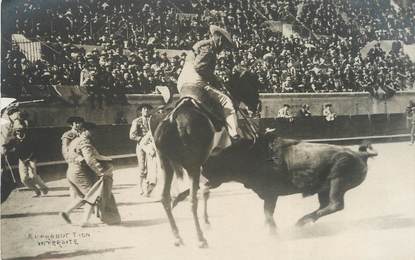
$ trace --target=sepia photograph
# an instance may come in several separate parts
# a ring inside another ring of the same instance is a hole
[[[0,260],[77,259],[232,260],[312,260],[415,260],[415,0],[1,0],[1,89],[0,146],[1,155]]]

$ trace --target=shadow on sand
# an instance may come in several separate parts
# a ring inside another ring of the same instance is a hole
[[[7,214],[3,214],[1,215],[1,219],[17,218],[28,217],[41,216],[54,215],[58,216],[59,211],[55,211],[51,212],[41,212],[25,213],[21,213]]]
[[[35,256],[30,256],[11,258],[4,258],[4,260],[19,260],[40,259],[66,259],[72,257],[89,255],[96,254],[101,254],[109,252],[114,252],[118,250],[123,250],[133,248],[131,247],[120,247],[118,248],[112,248],[96,250],[81,250],[70,252],[61,253],[57,251],[52,251],[48,252]]]
[[[114,190],[125,189],[129,189],[137,186],[137,184],[116,184],[118,185],[113,185],[112,189]]]
[[[415,219],[399,215],[394,214],[392,215],[388,215],[369,218],[352,221],[348,223],[344,222],[317,223],[307,226],[300,228],[296,228],[289,233],[288,237],[293,240],[313,238],[315,237],[332,236],[352,230],[358,230],[362,231],[367,230],[376,230],[395,229],[406,228],[415,226]]]
[[[51,198],[56,197],[70,197],[70,195],[68,194],[58,194],[56,195],[42,195],[42,197],[47,197]]]
[[[127,206],[138,205],[151,204],[160,203],[160,200],[146,200],[146,201],[130,202],[121,202],[117,203],[117,206]]]
[[[69,187],[61,187],[57,186],[55,187],[48,187],[49,192],[58,191],[69,191]],[[22,186],[17,189],[18,192],[23,192],[32,191],[32,190],[26,187],[24,187]]]
[[[123,221],[120,225],[120,226],[127,227],[132,227],[147,226],[151,226],[156,225],[163,224],[168,222],[167,218],[158,218],[156,219],[139,220]]]

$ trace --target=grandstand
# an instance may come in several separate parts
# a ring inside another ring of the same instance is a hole
[[[414,5],[404,1],[376,0],[355,1],[351,0],[325,0],[317,1],[295,0],[274,1],[226,0],[189,0],[139,1],[125,0],[119,1],[97,0],[86,1],[72,0],[51,2],[43,0],[21,0],[17,1],[4,1],[2,7],[2,94],[20,99],[38,97],[52,97],[58,93],[75,92],[63,90],[82,87],[80,80],[83,69],[93,72],[95,76],[92,84],[96,93],[109,103],[122,102],[121,95],[155,93],[155,86],[164,85],[174,89],[186,55],[184,51],[189,50],[196,41],[206,38],[208,25],[215,24],[224,27],[231,32],[238,47],[236,51],[224,53],[217,66],[217,75],[225,82],[236,66],[257,72],[261,82],[261,92],[282,93],[370,92],[374,95],[381,93],[391,94],[399,90],[413,89],[415,78],[414,54],[415,32]],[[78,96],[87,91],[75,91]],[[364,56],[361,51],[366,47]]]

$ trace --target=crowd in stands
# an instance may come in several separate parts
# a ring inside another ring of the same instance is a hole
[[[342,0],[338,2],[340,12],[346,14],[353,23],[360,27],[361,35],[366,40],[399,40],[408,43],[414,43],[415,39],[415,18],[414,20],[415,11],[414,6],[409,6],[405,8],[399,8],[396,4],[392,4],[393,1],[387,0],[365,1],[352,1]]]
[[[6,33],[19,33],[34,41],[42,41],[43,59],[30,63],[15,46],[8,49],[2,58],[2,86],[14,86],[17,97],[25,86],[41,84],[64,85],[82,85],[81,71],[87,69],[95,80],[91,89],[107,96],[129,93],[153,93],[157,85],[166,85],[173,88],[185,59],[185,54],[170,57],[161,49],[189,50],[197,41],[208,37],[209,23],[225,27],[232,35],[239,49],[225,53],[219,58],[216,73],[225,82],[234,69],[243,68],[256,72],[261,83],[260,92],[320,92],[365,91],[375,92],[379,89],[394,91],[412,88],[415,80],[415,66],[404,53],[400,42],[415,43],[415,30],[414,5],[403,8],[394,7],[389,0],[369,0],[363,1],[335,0],[308,1],[304,0],[262,1],[242,0],[235,1],[225,0],[137,1],[127,0],[119,1],[97,0],[84,1],[76,0],[59,1],[53,5],[44,1],[24,0],[10,6],[11,11],[5,19],[8,23]],[[377,44],[365,57],[358,51],[371,40],[395,40],[391,52],[386,52]],[[288,35],[276,31],[266,25],[268,20],[281,21],[292,24],[298,35]],[[87,52],[79,45],[95,45],[100,48]]]

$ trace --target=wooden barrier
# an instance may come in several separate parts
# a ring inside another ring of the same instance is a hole
[[[378,100],[372,97],[367,93],[301,93],[279,94],[261,94],[260,97],[263,104],[263,108],[261,114],[261,118],[275,118],[279,109],[286,103],[292,105],[292,112],[295,114],[299,109],[302,104],[310,104],[312,116],[321,116],[324,104],[331,103],[335,113],[340,116],[369,116],[381,114],[396,114],[403,113],[410,100],[415,100],[415,91],[407,91],[405,92],[399,92],[393,97],[387,100]],[[67,118],[74,115],[81,116],[98,124],[105,125],[114,124],[117,114],[123,113],[129,123],[137,116],[136,109],[139,104],[148,103],[156,107],[164,103],[160,95],[150,94],[145,95],[137,94],[135,95],[127,95],[129,105],[114,105],[108,106],[104,105],[102,109],[97,108],[93,109],[86,103],[79,107],[69,106],[64,106],[56,104],[41,104],[27,105],[23,106],[23,110],[27,111],[30,118],[36,127],[49,126],[65,126]]]
[[[409,130],[407,128],[405,114],[393,114],[389,115],[381,114],[368,116],[366,115],[338,116],[332,125],[327,123],[322,116],[317,116],[306,119],[296,119],[292,122],[282,119],[265,118],[259,120],[260,129],[263,131],[267,128],[275,128],[280,136],[289,138],[308,139],[318,139],[347,138],[363,136],[374,136],[397,135],[407,134]],[[102,154],[121,158],[126,156],[135,154],[135,142],[129,139],[129,133],[130,125],[98,125],[96,132],[95,142],[98,149]],[[30,134],[34,136],[39,148],[38,158],[39,162],[47,164],[49,162],[63,162],[61,151],[61,137],[64,132],[70,128],[63,127],[36,127],[30,129]],[[14,164],[15,160],[11,156],[10,161]]]

